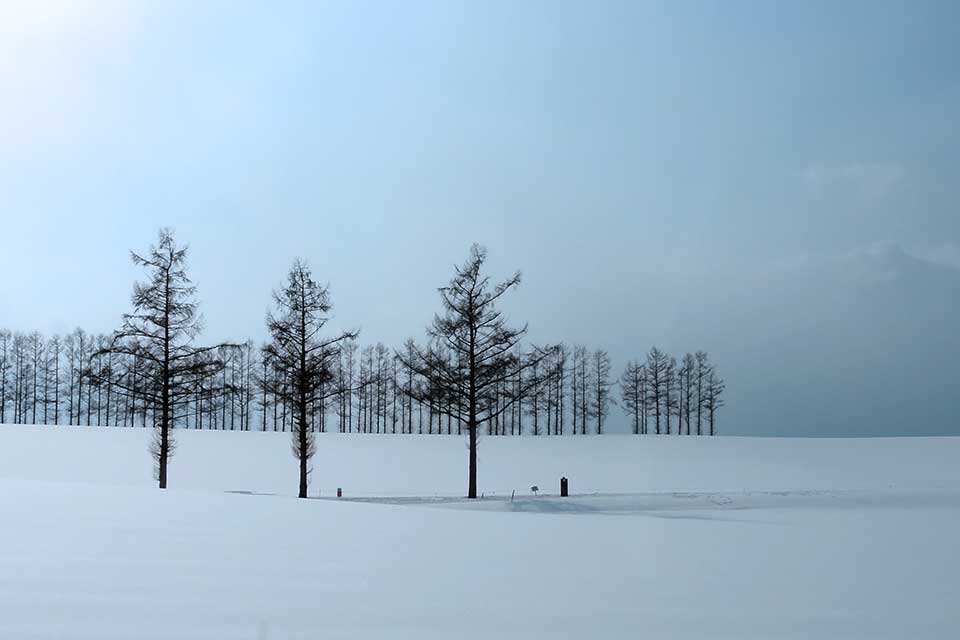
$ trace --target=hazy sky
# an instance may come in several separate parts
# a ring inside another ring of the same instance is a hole
[[[494,274],[523,270],[524,283],[508,306],[512,318],[529,323],[536,341],[576,341],[610,350],[617,370],[656,343],[674,353],[704,348],[713,354],[729,387],[720,425],[726,433],[800,434],[960,433],[960,401],[951,385],[960,375],[957,311],[960,276],[960,4],[912,2],[595,2],[91,3],[15,0],[0,7],[0,326],[23,330],[113,329],[126,308],[135,271],[126,257],[129,249],[145,250],[163,225],[188,243],[210,338],[261,338],[270,289],[279,284],[294,256],[303,256],[332,288],[338,324],[362,327],[362,339],[399,345],[406,336],[419,336],[437,307],[436,291],[475,240],[488,246]]]

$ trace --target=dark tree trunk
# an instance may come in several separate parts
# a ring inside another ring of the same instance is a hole
[[[300,448],[299,461],[299,498],[307,498],[307,487],[308,489],[307,476],[308,468],[307,426],[305,418],[301,416],[299,430],[300,428],[299,439]]]
[[[158,472],[159,488],[164,490],[167,486],[167,465],[169,449],[170,399],[169,365],[170,361],[170,335],[169,331],[170,321],[169,311],[165,314],[164,323],[163,362],[161,398],[161,443],[158,464]],[[168,270],[166,280],[165,299],[169,300],[170,279]]]
[[[469,441],[469,471],[468,498],[473,499],[477,499],[477,429],[475,425],[471,426],[468,425]]]

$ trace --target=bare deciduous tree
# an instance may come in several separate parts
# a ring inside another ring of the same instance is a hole
[[[469,442],[468,498],[477,498],[477,454],[478,430],[483,423],[492,421],[509,409],[516,400],[534,384],[535,380],[526,380],[519,391],[509,383],[522,370],[533,367],[545,357],[545,353],[537,351],[520,363],[515,348],[525,333],[527,328],[509,328],[497,304],[504,295],[520,283],[520,273],[494,285],[482,272],[487,250],[473,244],[468,260],[456,269],[455,275],[448,285],[439,289],[444,315],[437,315],[428,331],[431,341],[427,346],[410,345],[409,351],[396,353],[404,366],[422,377],[427,382],[409,389],[408,393],[420,402],[433,400],[438,394],[448,401],[440,403],[439,410],[464,423]]]
[[[6,407],[8,399],[8,388],[7,383],[10,367],[9,355],[11,338],[10,330],[0,329],[0,425],[6,422]]]
[[[299,463],[299,498],[306,498],[308,485],[308,463],[315,451],[315,440],[310,424],[316,401],[322,397],[324,390],[332,396],[337,391],[327,383],[333,380],[333,362],[340,344],[357,336],[356,332],[343,332],[332,338],[323,337],[321,333],[327,324],[332,305],[328,288],[316,283],[307,264],[297,259],[289,272],[285,288],[273,294],[276,311],[267,315],[267,324],[272,340],[265,348],[272,366],[279,375],[271,379],[272,392],[293,409],[292,434],[292,450]]]
[[[664,406],[663,410],[666,421],[665,433],[669,435],[672,433],[671,420],[672,415],[679,415],[679,409],[677,385],[677,363],[674,357],[668,356],[666,362],[666,368],[664,378],[664,389],[663,398]]]
[[[148,280],[135,283],[132,296],[133,312],[124,315],[121,329],[113,335],[107,347],[95,355],[110,353],[138,362],[138,386],[134,390],[127,375],[110,378],[126,394],[135,393],[151,407],[154,419],[154,437],[150,449],[155,461],[156,478],[161,489],[167,488],[168,464],[176,446],[172,432],[180,415],[193,396],[196,379],[209,379],[222,369],[223,363],[215,353],[226,345],[199,347],[192,345],[202,326],[195,298],[196,289],[186,272],[187,247],[178,245],[171,230],[160,230],[157,244],[152,246],[144,256],[131,252],[132,261],[147,271]]]
[[[702,434],[702,414],[704,407],[705,397],[705,386],[711,369],[711,365],[707,353],[703,351],[697,351],[694,356],[695,362],[695,371],[694,375],[696,382],[696,422],[697,426],[696,431],[698,436]]]
[[[624,408],[632,420],[632,430],[634,434],[641,434],[643,430],[643,415],[645,408],[645,381],[646,371],[644,366],[635,361],[629,361],[626,366],[624,371],[620,378],[621,397]]]
[[[592,404],[593,414],[596,419],[596,431],[598,435],[603,433],[603,423],[607,415],[607,408],[610,401],[610,371],[611,365],[609,355],[605,350],[599,349],[594,352],[592,359],[593,395]]]
[[[711,369],[707,376],[706,385],[704,396],[704,407],[707,413],[709,428],[709,435],[713,436],[717,434],[716,427],[716,413],[720,407],[724,406],[722,395],[725,389],[725,382],[716,373],[711,366]]]
[[[666,379],[668,370],[668,357],[654,345],[647,354],[645,366],[647,373],[647,396],[648,410],[653,413],[655,420],[655,433],[659,435],[661,431],[661,418],[665,404]]]
[[[681,427],[685,425],[686,435],[691,435],[691,420],[692,402],[694,397],[695,375],[695,360],[693,354],[687,353],[683,356],[680,368],[678,372],[678,377],[680,393],[679,402],[680,403]]]

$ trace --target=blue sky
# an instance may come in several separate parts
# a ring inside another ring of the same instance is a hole
[[[930,333],[922,319],[947,328],[957,306],[936,306],[952,292],[960,258],[957,171],[960,161],[960,11],[955,3],[579,2],[136,3],[104,2],[7,2],[0,12],[0,323],[16,329],[109,331],[126,308],[134,272],[125,255],[146,248],[160,226],[172,226],[190,246],[210,338],[261,336],[269,296],[295,255],[305,257],[332,288],[339,323],[362,327],[364,339],[398,344],[408,335],[419,336],[436,308],[436,291],[474,240],[488,245],[495,274],[522,268],[526,280],[509,308],[538,341],[568,340],[609,348],[618,367],[656,343],[677,353],[702,348],[714,352],[730,385],[726,423],[732,433],[959,433],[956,402],[930,390],[937,415],[890,419],[890,409],[840,419],[778,410],[799,386],[824,399],[803,373],[810,343],[851,344],[848,325],[870,324],[879,300],[901,310],[912,292],[929,289],[929,309],[886,326],[869,326],[854,359],[881,358],[893,343],[921,376],[954,376],[950,337],[940,334],[937,367],[910,336]],[[869,404],[903,381],[865,365],[849,375]],[[781,315],[799,299],[817,321],[801,332]],[[784,378],[772,390],[758,361],[779,362]],[[771,406],[757,418],[758,397]]]

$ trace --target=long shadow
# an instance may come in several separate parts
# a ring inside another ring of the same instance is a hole
[[[224,493],[238,495],[265,496],[277,496],[278,494],[271,492],[261,492],[249,490],[225,490]]]
[[[480,511],[566,515],[646,516],[655,518],[766,524],[782,526],[789,525],[789,521],[762,519],[751,517],[734,517],[733,513],[769,510],[820,508],[889,508],[922,507],[960,508],[960,491],[948,489],[928,490],[899,490],[891,488],[885,491],[827,490],[716,492],[679,492],[612,494],[579,494],[568,497],[523,495],[512,498],[506,495],[490,495],[474,501],[461,496],[361,496],[337,498],[332,496],[315,496],[310,499],[401,506],[415,506]],[[276,495],[249,491],[230,491],[234,493],[249,495]]]

